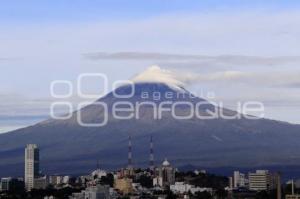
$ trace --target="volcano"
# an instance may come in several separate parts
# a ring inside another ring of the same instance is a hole
[[[267,165],[300,165],[300,126],[278,121],[266,119],[250,119],[232,110],[216,107],[205,100],[190,93],[180,84],[172,84],[168,81],[152,78],[155,80],[137,81],[133,85],[124,85],[93,103],[73,113],[71,118],[60,120],[50,119],[28,127],[0,135],[0,176],[14,176],[23,174],[24,150],[25,144],[34,143],[39,146],[41,153],[41,167],[46,174],[63,173],[73,174],[85,173],[94,168],[99,160],[102,167],[112,169],[126,166],[127,158],[127,144],[129,134],[132,139],[133,166],[148,166],[150,136],[153,136],[156,164],[166,157],[176,166],[193,165],[204,167],[218,167],[239,166],[243,167]],[[203,115],[217,109],[229,116],[238,115],[241,117],[234,119],[224,119],[220,118],[208,119],[200,119],[194,116],[184,119],[174,118],[171,111],[162,111],[160,118],[155,118],[154,106],[158,107],[164,102],[163,109],[171,109],[173,103],[178,104],[173,107],[176,115],[184,117],[190,114],[190,105],[204,104],[197,110]],[[122,119],[114,117],[113,107],[118,103],[120,109],[134,110],[135,117],[123,119],[129,115],[129,111],[118,114]],[[78,121],[78,113],[83,124],[97,124],[106,120],[105,125],[94,127],[81,126]],[[127,98],[116,97],[114,93],[131,96]],[[98,103],[107,105],[107,110]]]

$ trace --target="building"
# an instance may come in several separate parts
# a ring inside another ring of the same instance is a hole
[[[24,190],[24,183],[23,179],[17,178],[7,177],[5,178],[1,178],[0,191],[9,191],[20,190]]]
[[[114,188],[118,190],[124,194],[132,193],[133,191],[132,183],[132,179],[128,178],[118,178],[120,179],[115,179],[114,186]]]
[[[63,182],[63,184],[69,184],[70,180],[70,176],[63,176],[63,180],[62,178]]]
[[[156,176],[157,177],[153,178],[153,186],[155,187],[159,186],[162,187],[163,185],[162,177]]]
[[[103,170],[99,169],[97,169],[95,170],[91,173],[91,176],[94,178],[100,178],[106,176],[107,176],[107,172]]]
[[[81,183],[82,185],[86,185],[89,181],[93,180],[93,177],[90,175],[86,175],[82,176],[79,176],[79,178],[77,178],[77,183]]]
[[[26,148],[25,149],[25,187],[27,191],[30,191],[33,187],[34,189],[34,179],[38,177],[39,175],[39,150],[36,144],[28,144]]]
[[[79,193],[73,193],[70,199],[110,199],[110,191],[109,186],[105,185],[95,185],[97,186],[92,186],[87,188]]]
[[[190,191],[192,187],[192,185],[187,184],[183,182],[175,182],[175,184],[174,185],[170,185],[170,190],[175,193],[179,193],[181,194],[186,193]]]
[[[47,187],[48,183],[47,177],[45,176],[41,177],[38,177],[34,178],[34,184],[33,188],[36,189],[45,189]]]
[[[156,168],[155,172],[155,176],[156,176],[153,180],[153,185],[155,186],[159,186],[163,188],[166,188],[175,183],[175,170],[167,160],[168,159],[165,159],[161,166],[162,167]]]
[[[49,176],[49,184],[54,185],[59,185],[63,183],[63,176],[55,175],[51,176]]]
[[[121,170],[117,172],[117,178],[130,178],[134,176],[135,174],[135,170],[132,168],[122,168]]]
[[[55,199],[55,197],[53,196],[45,196],[44,199]]]
[[[245,174],[241,173],[238,171],[234,171],[233,178],[233,182],[234,188],[245,187],[246,185],[246,179]]]
[[[178,194],[182,194],[190,192],[193,194],[195,194],[197,192],[202,192],[206,191],[210,193],[212,193],[212,188],[206,188],[196,187],[193,185],[187,184],[183,182],[175,182],[175,184],[171,185],[170,184],[170,189],[173,193]]]
[[[10,187],[12,179],[11,177],[6,177],[8,178],[1,178],[1,183],[0,190],[3,191],[9,191],[10,189]]]
[[[85,195],[85,199],[110,199],[109,186],[105,185],[106,186],[100,185],[96,185],[98,186],[89,187],[84,191],[83,191]]]
[[[254,173],[249,172],[249,189],[251,190],[258,191],[269,190],[274,189],[275,184],[274,186],[273,175],[267,170],[258,170]]]
[[[233,188],[233,177],[230,176],[228,179],[229,181],[229,190],[232,190]]]

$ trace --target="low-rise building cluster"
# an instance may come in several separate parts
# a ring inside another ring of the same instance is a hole
[[[38,198],[51,199],[59,198],[57,192],[61,192],[61,190],[68,190],[63,194],[68,194],[69,199],[108,199],[129,198],[133,199],[137,198],[155,198],[159,199],[170,198],[182,198],[186,199],[201,198],[255,198],[256,194],[262,192],[269,192],[273,190],[277,190],[277,198],[282,198],[281,181],[281,175],[277,172],[273,173],[267,170],[259,170],[245,174],[239,171],[235,171],[231,177],[218,176],[208,173],[204,170],[189,172],[182,172],[177,169],[166,159],[158,166],[154,166],[152,137],[150,147],[151,147],[150,164],[148,169],[134,168],[132,164],[131,141],[129,137],[129,143],[128,164],[126,168],[115,171],[106,171],[99,168],[86,175],[75,176],[65,175],[43,175],[39,170],[39,150],[36,144],[28,144],[25,150],[25,173],[24,178],[15,178],[9,177],[1,178],[0,189],[0,198],[9,194],[15,194],[28,195],[40,194]],[[300,198],[296,193],[294,189],[294,181],[291,181],[291,194],[285,194],[286,199]],[[44,192],[38,190],[46,190]]]

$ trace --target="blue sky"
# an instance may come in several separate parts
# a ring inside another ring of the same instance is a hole
[[[53,1],[28,0],[24,1],[20,0],[10,0],[8,1],[1,1],[0,12],[0,20],[3,22],[25,22],[29,23],[42,22],[82,21],[93,20],[100,20],[129,19],[148,17],[171,13],[186,12],[191,13],[218,11],[238,10],[242,9],[246,10],[257,9],[276,10],[295,9],[299,7],[300,3],[296,0],[222,0],[207,0],[203,1],[193,0],[153,0],[149,1],[133,0],[92,0],[88,1],[84,0],[51,0]]]
[[[297,114],[300,110],[300,75],[300,45],[300,2],[296,0],[207,0],[203,1],[177,0],[151,0],[147,1],[135,0],[128,1],[122,0],[93,1],[65,0],[18,0],[9,0],[0,2],[0,118],[5,118],[0,123],[0,132],[28,125],[33,123],[49,114],[49,105],[52,101],[49,89],[51,82],[58,79],[69,80],[75,84],[79,74],[87,72],[100,72],[108,75],[110,82],[122,79],[129,79],[152,65],[158,65],[163,68],[190,76],[191,72],[199,79],[186,87],[194,91],[214,91],[219,99],[232,104],[239,100],[260,100],[266,104],[266,117],[300,124]],[[131,52],[137,53],[135,59],[116,59],[114,55],[119,52],[129,56]],[[89,89],[93,91],[99,90],[98,84],[91,84]],[[99,52],[111,54],[109,59],[99,56]],[[89,59],[89,54],[98,55],[97,59]],[[156,53],[156,57],[149,59],[148,53]],[[190,60],[189,55],[200,56],[195,60]],[[79,100],[74,96],[69,100],[75,103]],[[174,57],[170,60],[163,59],[170,54]],[[201,56],[210,56],[209,60],[201,58]],[[230,79],[227,74],[236,74]],[[223,58],[222,55],[231,55]]]

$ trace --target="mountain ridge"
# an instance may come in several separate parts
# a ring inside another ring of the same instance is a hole
[[[215,119],[211,120],[201,120],[194,118],[187,120],[177,120],[171,117],[169,112],[164,112],[160,120],[155,120],[151,117],[153,112],[151,107],[143,106],[140,110],[142,114],[139,119],[121,120],[112,118],[109,112],[108,124],[102,127],[94,128],[83,127],[73,122],[78,112],[74,112],[73,118],[64,121],[52,120],[0,135],[0,160],[0,175],[11,175],[3,172],[9,167],[22,167],[25,145],[29,143],[37,143],[41,149],[41,162],[45,171],[60,173],[68,173],[73,171],[84,172],[87,167],[92,167],[98,159],[104,164],[112,167],[125,166],[127,155],[127,138],[130,133],[133,140],[133,157],[136,162],[136,166],[145,165],[149,156],[149,143],[150,135],[154,137],[155,151],[155,157],[160,160],[166,157],[177,166],[189,164],[200,165],[204,167],[241,166],[278,165],[276,164],[291,165],[300,164],[300,157],[296,151],[300,149],[300,125],[296,125],[265,119],[250,120],[245,118],[238,120]],[[179,90],[175,90],[163,83],[134,83],[135,91],[133,97],[125,99],[131,103],[147,101],[140,97],[141,91],[151,93],[156,92],[163,94],[169,92],[177,94]],[[103,116],[103,110],[91,103],[80,111],[85,122],[95,122]],[[110,108],[114,102],[123,101],[115,97],[110,93],[96,101],[107,103]],[[121,94],[127,94],[131,92],[128,86],[121,86],[115,91]],[[183,115],[188,110],[183,106],[177,106],[175,110]],[[184,99],[192,103],[206,100],[196,97]],[[153,103],[166,102],[166,97],[156,101],[149,99]],[[213,109],[214,105],[209,104],[202,109]],[[225,109],[224,112],[231,114],[237,112]],[[172,98],[173,101],[182,101],[182,99]]]

